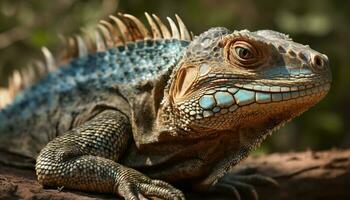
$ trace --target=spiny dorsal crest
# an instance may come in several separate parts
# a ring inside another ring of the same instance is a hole
[[[167,19],[170,26],[170,30],[156,14],[149,15],[146,11],[145,15],[150,29],[136,17],[132,15],[119,13],[116,15],[110,15],[108,20],[101,20],[93,32],[84,32],[80,35],[66,38],[62,36],[59,37],[63,42],[64,49],[57,55],[57,63],[55,56],[45,47],[41,48],[46,62],[36,61],[31,65],[23,69],[15,71],[9,79],[8,84],[8,88],[0,88],[0,108],[1,108],[10,103],[16,95],[22,90],[31,85],[48,73],[55,70],[59,67],[73,59],[83,57],[91,53],[106,51],[107,49],[127,44],[128,43],[141,40],[160,39],[171,39],[171,38],[190,41],[193,37],[192,31],[190,33],[179,16],[175,15],[177,21],[177,25],[169,16]]]

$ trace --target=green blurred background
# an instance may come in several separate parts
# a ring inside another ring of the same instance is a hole
[[[55,52],[58,48],[59,44],[58,34],[69,35],[76,34],[83,28],[93,27],[101,19],[116,11],[125,12],[144,18],[143,12],[155,13],[163,18],[168,15],[172,16],[176,13],[182,17],[189,29],[198,34],[213,26],[223,26],[232,30],[237,29],[247,29],[251,30],[264,29],[271,29],[287,33],[296,41],[304,44],[308,44],[313,48],[329,56],[333,75],[333,83],[330,93],[323,101],[306,113],[294,120],[272,136],[256,153],[310,149],[319,150],[333,148],[350,148],[350,142],[350,104],[350,50],[350,1],[344,0],[305,0],[301,1],[291,0],[282,1],[278,0],[175,0],[169,1],[143,0],[92,0],[88,1],[78,0],[59,0],[55,1],[39,0],[0,0],[0,86],[6,86],[8,77],[14,69],[25,66],[36,58],[41,58],[40,47],[46,46]]]

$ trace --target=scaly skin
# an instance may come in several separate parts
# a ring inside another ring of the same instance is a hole
[[[252,32],[245,30],[232,32],[224,28],[213,28],[196,37],[193,41],[187,41],[189,35],[179,20],[181,38],[173,39],[166,39],[170,33],[162,29],[162,34],[152,25],[153,40],[146,37],[147,33],[140,26],[137,34],[129,30],[130,34],[122,37],[138,38],[140,34],[144,34],[145,41],[141,40],[128,43],[126,48],[121,45],[95,53],[85,54],[70,62],[64,67],[51,73],[35,85],[27,89],[0,113],[0,141],[6,138],[10,146],[0,143],[0,149],[33,158],[37,157],[36,168],[38,179],[43,185],[57,186],[88,191],[109,192],[130,199],[157,197],[164,199],[184,199],[182,192],[167,183],[190,182],[195,190],[202,191],[217,191],[233,193],[237,199],[242,199],[239,190],[249,190],[254,198],[258,198],[252,183],[267,183],[276,184],[274,180],[255,174],[234,174],[225,172],[232,166],[237,164],[264,140],[271,132],[308,109],[322,99],[329,90],[331,78],[327,57],[306,46],[293,42],[287,35],[267,30]],[[172,37],[178,37],[177,30],[172,27]],[[80,55],[84,48],[78,44]],[[17,140],[20,135],[24,140]]]

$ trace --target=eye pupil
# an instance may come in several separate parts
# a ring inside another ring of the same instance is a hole
[[[242,54],[243,57],[247,57],[249,53],[247,49],[243,49]]]
[[[242,59],[248,59],[252,57],[252,53],[246,48],[240,47],[236,47],[236,52],[238,56]]]

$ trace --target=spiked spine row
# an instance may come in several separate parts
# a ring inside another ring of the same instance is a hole
[[[141,40],[162,39],[169,39],[173,38],[188,41],[192,40],[193,34],[189,32],[185,25],[179,16],[175,15],[177,20],[177,24],[169,17],[167,17],[170,27],[170,31],[168,28],[160,19],[156,14],[149,15],[146,11],[145,16],[151,29],[146,28],[145,24],[141,22],[138,18],[132,15],[119,13],[116,15],[110,15],[108,20],[101,20],[94,31],[90,33],[85,32],[81,35],[66,38],[62,37],[61,38],[65,47],[59,54],[57,63],[54,55],[45,47],[41,48],[46,62],[35,61],[33,65],[20,70],[16,70],[8,80],[8,88],[0,88],[0,108],[1,108],[10,103],[15,96],[21,91],[34,83],[49,72],[53,71],[73,59],[83,57],[91,53],[106,51],[107,49],[127,44],[128,43]]]

